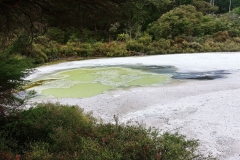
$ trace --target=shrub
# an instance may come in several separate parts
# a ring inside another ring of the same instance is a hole
[[[218,7],[210,4],[211,3],[200,0],[193,0],[192,3],[192,5],[196,7],[197,10],[205,14],[213,13],[218,11]]]
[[[93,50],[94,48],[93,55],[96,56],[102,56],[115,57],[124,56],[128,55],[128,53],[126,49],[125,43],[116,41],[111,41],[113,42],[106,43],[98,42],[94,44],[93,45]]]
[[[108,50],[107,45],[106,43],[99,42],[97,42],[93,44],[93,55],[96,56],[106,56],[106,53],[109,52],[109,48]]]
[[[33,58],[34,56],[35,62],[35,63],[39,64],[44,63],[48,61],[48,57],[43,51],[43,46],[42,46],[38,44],[33,44],[31,51],[30,49],[29,51],[32,56]]]
[[[129,53],[126,48],[126,47],[125,43],[114,41],[111,42],[107,44],[109,45],[106,46],[108,49],[106,53],[106,56],[113,57],[118,57],[127,56]]]
[[[152,41],[152,36],[148,35],[150,34],[145,33],[143,36],[138,39],[137,40],[138,43],[141,43],[145,45],[149,45]]]
[[[60,45],[57,41],[51,40],[48,38],[44,36],[39,36],[35,41],[32,46],[32,50],[29,52],[34,56],[39,55],[43,55],[41,56],[37,56],[44,59],[44,62],[48,61],[50,59],[55,59],[60,58],[61,55],[59,54],[60,50]]]
[[[171,160],[191,160],[196,158],[200,155],[197,155],[193,152],[195,152],[198,145],[197,141],[193,140],[186,140],[184,136],[176,134],[172,134],[166,133],[160,138],[162,143],[161,145],[163,146],[162,149],[162,159]]]
[[[240,7],[237,7],[233,9],[232,12],[235,14],[240,15]]]
[[[152,128],[146,129],[142,125],[129,126],[131,125],[115,124],[108,123],[108,124],[97,123],[96,119],[91,116],[91,114],[84,114],[82,109],[80,109],[76,106],[66,106],[58,104],[39,104],[37,107],[22,111],[10,116],[6,122],[0,128],[1,137],[2,135],[12,141],[2,141],[0,144],[0,154],[6,157],[10,157],[20,153],[22,158],[29,159],[85,159],[111,160],[114,159],[118,160],[127,159],[157,159],[161,160],[170,159],[189,160],[194,158],[201,157],[197,151],[198,142],[193,140],[188,140],[182,135],[166,133],[162,135],[159,134],[157,129]],[[17,145],[10,144],[15,141]]]
[[[234,42],[239,43],[240,43],[240,37],[234,37],[233,40]]]
[[[192,36],[197,36],[212,35],[214,32],[215,34],[216,28],[216,22],[214,18],[215,17],[213,17],[210,15],[205,15],[207,16],[203,16],[200,20],[200,23],[194,27],[194,35]]]
[[[76,56],[76,54],[73,50],[73,48],[68,46],[69,45],[62,45],[59,50],[59,54],[64,57],[75,56]]]
[[[84,132],[86,131],[80,128],[88,129],[88,127],[92,122],[91,116],[83,115],[83,111],[73,106],[68,107],[66,106],[50,104],[43,105],[39,104],[37,108],[31,108],[28,110],[17,113],[12,119],[10,116],[8,123],[4,126],[4,130],[8,132],[7,133],[9,137],[14,137],[18,142],[19,148],[23,147],[27,143],[37,141],[41,141],[45,142],[48,141],[52,141],[50,135],[55,133],[57,128],[62,128],[65,130],[69,129],[75,131]]]
[[[206,40],[203,44],[201,50],[201,52],[214,52],[221,51],[221,47],[219,47],[223,44],[222,43],[216,42],[213,41],[215,40],[208,39],[210,40]]]
[[[214,34],[214,40],[217,42],[223,42],[227,40],[228,39],[230,39],[230,37],[227,31],[220,31]]]
[[[79,43],[77,47],[78,48],[74,48],[75,51],[77,52],[78,56],[85,57],[91,56],[93,52],[92,45],[89,43]]]
[[[135,40],[131,40],[126,43],[126,48],[128,51],[139,52],[145,52],[145,48],[144,44],[140,43],[139,43]]]
[[[228,41],[227,39],[225,43],[222,43],[221,48],[222,51],[233,52],[239,51],[240,49],[239,43],[228,39]]]
[[[157,41],[155,41],[150,44],[151,50],[147,53],[150,54],[164,54],[168,53],[168,49],[169,49],[171,44],[170,41],[171,40],[160,39]]]
[[[193,42],[189,44],[189,48],[190,47],[195,50],[197,51],[201,51],[202,49],[202,45],[201,44],[196,42]]]

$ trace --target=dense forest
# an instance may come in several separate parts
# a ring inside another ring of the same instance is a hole
[[[2,44],[1,51],[8,54],[16,54],[34,58],[35,63],[43,63],[55,59],[70,57],[105,57],[141,55],[144,54],[149,55],[175,53],[209,52],[222,51],[239,51],[240,19],[239,20],[240,9],[240,2],[236,0],[199,0],[128,0],[117,1],[111,0],[105,0],[100,2],[95,0],[85,1],[41,1],[37,2],[27,1],[10,0],[0,2],[1,11],[0,16],[1,23],[0,30]]]
[[[124,126],[116,124],[99,124],[90,114],[85,114],[75,106],[62,106],[58,104],[42,104],[28,110],[20,110],[25,103],[25,101],[35,93],[31,92],[23,95],[18,93],[23,90],[23,84],[28,83],[24,79],[36,65],[58,59],[109,57],[146,55],[180,53],[240,51],[240,0],[100,0],[70,0],[66,1],[44,0],[35,1],[29,0],[0,0],[0,112],[0,159],[15,159],[16,157],[24,159],[160,159],[192,159],[203,156],[196,153],[197,142],[185,140],[183,136],[167,134],[157,137],[157,130],[148,130],[140,126]]]

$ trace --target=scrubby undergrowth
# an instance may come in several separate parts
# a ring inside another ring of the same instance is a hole
[[[76,106],[68,106],[57,104],[39,104],[37,107],[26,110],[22,110],[18,112],[8,116],[5,120],[1,120],[0,134],[1,138],[0,145],[0,159],[9,160],[18,157],[29,160],[30,159],[79,159],[110,160],[114,159],[116,160],[137,159],[142,160],[146,159],[169,160],[189,160],[203,158],[198,152],[197,148],[199,143],[195,140],[188,140],[182,135],[166,133],[162,135],[159,135],[158,130],[152,128],[146,129],[142,126],[134,126],[105,123],[100,123],[90,114],[86,114]]]
[[[212,52],[235,52],[240,51],[240,37],[231,37],[228,31],[220,31],[215,34],[211,36],[198,37],[186,36],[180,36],[170,39],[161,38],[157,40],[152,37],[151,35],[147,34],[142,35],[139,39],[133,39],[121,41],[101,42],[94,42],[90,43],[74,41],[63,44],[54,43],[50,46],[39,44],[34,44],[32,50],[37,53],[38,57],[35,57],[36,63],[42,63],[63,58],[67,59],[71,57],[75,59],[78,58],[108,57],[117,57],[149,55],[169,54],[178,53],[189,53]],[[51,41],[45,41],[43,44],[51,43]]]
[[[22,55],[33,58],[36,65],[58,59],[80,59],[96,57],[119,57],[141,55],[154,55],[161,54],[184,53],[215,52],[231,52],[240,51],[240,16],[238,12],[231,12],[223,14],[213,14],[216,8],[204,1],[200,0],[201,1],[192,1],[191,5],[189,4],[181,5],[179,3],[176,7],[170,8],[163,13],[160,14],[143,26],[142,21],[136,22],[130,29],[120,19],[113,23],[108,25],[101,31],[97,29],[98,25],[95,24],[95,29],[91,28],[86,28],[79,30],[72,28],[63,28],[56,26],[50,26],[46,28],[46,31],[41,34],[36,34],[32,39],[30,44],[28,40],[29,36],[25,33],[21,31],[20,36],[14,36],[8,39],[0,36],[0,41],[6,41],[4,45],[0,46],[0,52],[13,55],[15,54]],[[136,11],[136,15],[139,15],[140,11]]]

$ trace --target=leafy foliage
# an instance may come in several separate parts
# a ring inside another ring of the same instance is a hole
[[[20,111],[14,115],[10,116],[6,122],[0,128],[0,132],[2,139],[0,147],[0,153],[10,157],[17,154],[21,154],[22,158],[29,159],[110,159],[157,159],[161,160],[170,159],[177,159],[181,160],[191,159],[202,156],[197,153],[198,141],[190,140],[186,140],[184,136],[176,134],[172,134],[166,133],[160,136],[157,129],[152,128],[146,129],[140,125],[138,126],[134,126],[114,124],[107,124],[97,123],[96,119],[91,116],[91,114],[84,114],[82,109],[80,109],[76,106],[66,106],[58,104],[39,104],[37,107],[26,110]],[[11,139],[11,142],[7,142],[7,139]]]
[[[196,7],[197,10],[205,14],[207,14],[214,13],[218,11],[218,7],[210,4],[211,3],[201,0],[193,0],[192,3],[192,5]]]
[[[240,7],[236,7],[238,8],[235,8],[231,11],[234,13],[240,15]]]
[[[189,6],[182,5],[168,12],[162,16],[160,18],[150,29],[149,31],[154,35],[156,39],[165,38],[174,38],[174,37],[182,35],[191,36],[195,34],[195,26],[199,24],[202,17],[203,16],[201,12],[197,12],[197,11],[194,6],[188,5]]]
[[[7,114],[9,109],[14,109],[21,105],[24,102],[23,99],[19,98],[15,95],[14,94],[17,89],[19,90],[20,88],[23,84],[25,82],[23,78],[28,74],[30,70],[25,70],[31,67],[31,60],[29,59],[24,58],[20,56],[12,56],[4,54],[0,54],[0,105],[0,119],[4,119]]]

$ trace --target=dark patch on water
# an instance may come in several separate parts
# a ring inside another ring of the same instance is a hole
[[[139,70],[147,72],[155,73],[160,74],[171,74],[175,73],[177,69],[173,66],[166,66],[168,65],[164,66],[150,65],[115,65],[113,66],[108,66],[111,67],[121,67],[133,69]]]
[[[221,78],[225,78],[227,74],[230,74],[230,72],[225,70],[208,71],[204,72],[177,72],[177,68],[173,66],[168,65],[164,66],[150,65],[144,65],[138,64],[140,65],[118,65],[102,66],[105,67],[122,67],[134,69],[143,71],[148,72],[159,74],[170,74],[174,75],[171,77],[174,79],[184,79],[203,80],[212,80]]]
[[[175,72],[176,70],[176,68],[172,66],[162,66],[152,65],[149,65],[145,66],[127,66],[128,68],[135,69],[147,72],[155,73],[160,74],[171,74]]]
[[[223,70],[216,70],[218,71],[214,71],[200,72],[187,72],[185,73],[177,72],[171,77],[174,79],[186,79],[203,80],[212,80],[221,78],[225,78],[227,74],[231,74],[227,71]]]

